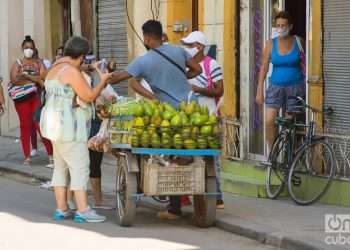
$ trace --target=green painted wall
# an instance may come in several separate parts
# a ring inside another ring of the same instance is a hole
[[[263,198],[267,198],[265,187],[265,180],[266,170],[261,167],[257,166],[257,163],[251,162],[244,162],[225,160],[223,165],[222,176],[222,189],[223,191],[250,197]],[[333,181],[330,188],[326,194],[322,198],[319,203],[333,205],[350,207],[350,194],[349,196],[350,185],[350,181],[334,180]],[[318,188],[322,181],[313,181],[304,189],[311,191]],[[282,193],[281,197],[288,197],[287,189]]]

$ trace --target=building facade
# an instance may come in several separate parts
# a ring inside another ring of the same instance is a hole
[[[21,44],[24,39],[25,35],[30,35],[34,40],[39,51],[39,55],[44,58],[52,59],[55,49],[61,45],[68,35],[64,30],[64,15],[67,15],[67,11],[63,11],[68,1],[62,0],[4,0],[0,2],[0,74],[4,79],[3,85],[4,93],[7,93],[7,85],[9,81],[9,77],[11,68],[16,59],[24,57],[21,48]],[[6,94],[6,109],[5,114],[1,117],[0,126],[0,135],[19,136],[19,124],[17,114],[14,108],[12,100],[11,101]]]
[[[303,37],[306,42],[306,80],[307,102],[314,107],[321,109],[330,107],[334,110],[334,114],[326,115],[318,114],[316,118],[317,124],[317,133],[326,137],[333,147],[336,153],[337,169],[336,178],[327,194],[322,198],[321,202],[346,206],[350,206],[350,200],[346,194],[350,184],[349,145],[350,127],[349,123],[350,111],[346,108],[349,104],[350,94],[348,83],[350,79],[347,59],[350,53],[348,41],[349,27],[349,5],[347,1],[307,0],[296,1],[288,0],[243,0],[235,2],[240,8],[234,21],[239,23],[239,54],[234,58],[239,67],[236,95],[239,100],[236,116],[238,124],[231,125],[231,131],[237,131],[236,142],[230,138],[228,144],[231,148],[238,145],[239,149],[231,151],[226,155],[228,159],[240,159],[240,161],[225,161],[223,178],[224,190],[255,197],[266,197],[265,186],[265,170],[258,166],[260,161],[266,159],[267,155],[264,121],[264,109],[260,109],[255,103],[255,98],[260,61],[265,42],[273,35],[274,17],[280,10],[288,10],[294,18],[294,34]]]
[[[256,166],[257,162],[266,158],[266,142],[264,126],[264,109],[259,109],[254,102],[261,56],[266,41],[272,36],[274,28],[274,17],[280,10],[288,10],[295,19],[293,32],[306,40],[307,80],[307,103],[319,108],[331,106],[335,111],[333,116],[317,115],[318,133],[326,135],[335,147],[337,155],[337,180],[323,200],[327,203],[350,205],[350,199],[341,193],[349,186],[350,171],[348,143],[350,143],[350,113],[347,109],[350,103],[350,91],[348,83],[350,79],[349,62],[350,6],[346,0],[181,0],[174,1],[106,0],[0,0],[0,73],[8,82],[9,70],[14,60],[21,56],[20,43],[26,34],[31,34],[38,44],[40,55],[51,59],[54,50],[73,34],[86,36],[90,41],[95,54],[101,58],[114,59],[118,62],[118,69],[124,69],[129,62],[146,51],[143,45],[141,27],[147,19],[157,19],[161,21],[171,43],[179,44],[180,39],[193,30],[201,30],[206,34],[211,44],[216,45],[217,59],[223,68],[224,76],[224,104],[223,108],[224,132],[224,147],[223,186],[226,191],[258,197],[264,197],[265,170]],[[10,100],[7,100],[8,109],[1,121],[1,134],[16,133],[17,118]],[[126,82],[118,87],[118,91],[123,94],[132,94]]]

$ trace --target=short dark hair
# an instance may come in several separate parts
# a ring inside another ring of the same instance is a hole
[[[23,49],[23,46],[26,45],[24,44],[28,42],[32,43],[33,47],[36,48],[34,40],[32,39],[30,35],[26,35],[24,40],[23,41],[21,46],[22,46]]]
[[[79,36],[73,36],[65,43],[64,50],[64,56],[68,56],[74,59],[76,59],[81,56],[83,55],[87,55],[89,53],[90,49],[89,43],[87,39],[83,37]]]
[[[162,25],[159,21],[155,20],[149,20],[143,24],[142,29],[143,33],[147,35],[149,35],[157,39],[162,39],[163,32]]]
[[[278,13],[275,17],[275,21],[277,21],[277,19],[287,19],[289,24],[293,24],[293,20],[292,17],[288,11],[282,11]]]

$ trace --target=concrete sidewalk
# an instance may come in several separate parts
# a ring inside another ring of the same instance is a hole
[[[225,210],[218,210],[217,217],[216,226],[224,230],[260,241],[261,242],[286,249],[298,250],[303,249],[350,249],[350,244],[346,245],[331,246],[324,243],[327,236],[324,230],[325,218],[325,214],[350,214],[350,209],[343,207],[326,206],[317,204],[312,206],[304,207],[298,206],[288,200],[275,201],[264,199],[257,199],[235,196],[231,194],[225,193]],[[0,137],[0,174],[14,173],[29,177],[43,182],[51,180],[52,170],[43,167],[49,162],[42,148],[39,149],[40,155],[32,160],[33,163],[31,167],[24,167],[22,164],[23,158],[20,143],[14,138]],[[103,189],[105,194],[109,196],[114,195],[115,191],[115,165],[113,157],[106,156],[102,167],[103,175]],[[161,207],[146,198],[142,204],[157,207]],[[350,233],[346,235],[350,237]]]

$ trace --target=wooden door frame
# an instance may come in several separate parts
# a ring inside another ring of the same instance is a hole
[[[192,31],[198,31],[199,29],[199,5],[198,0],[192,0]]]

